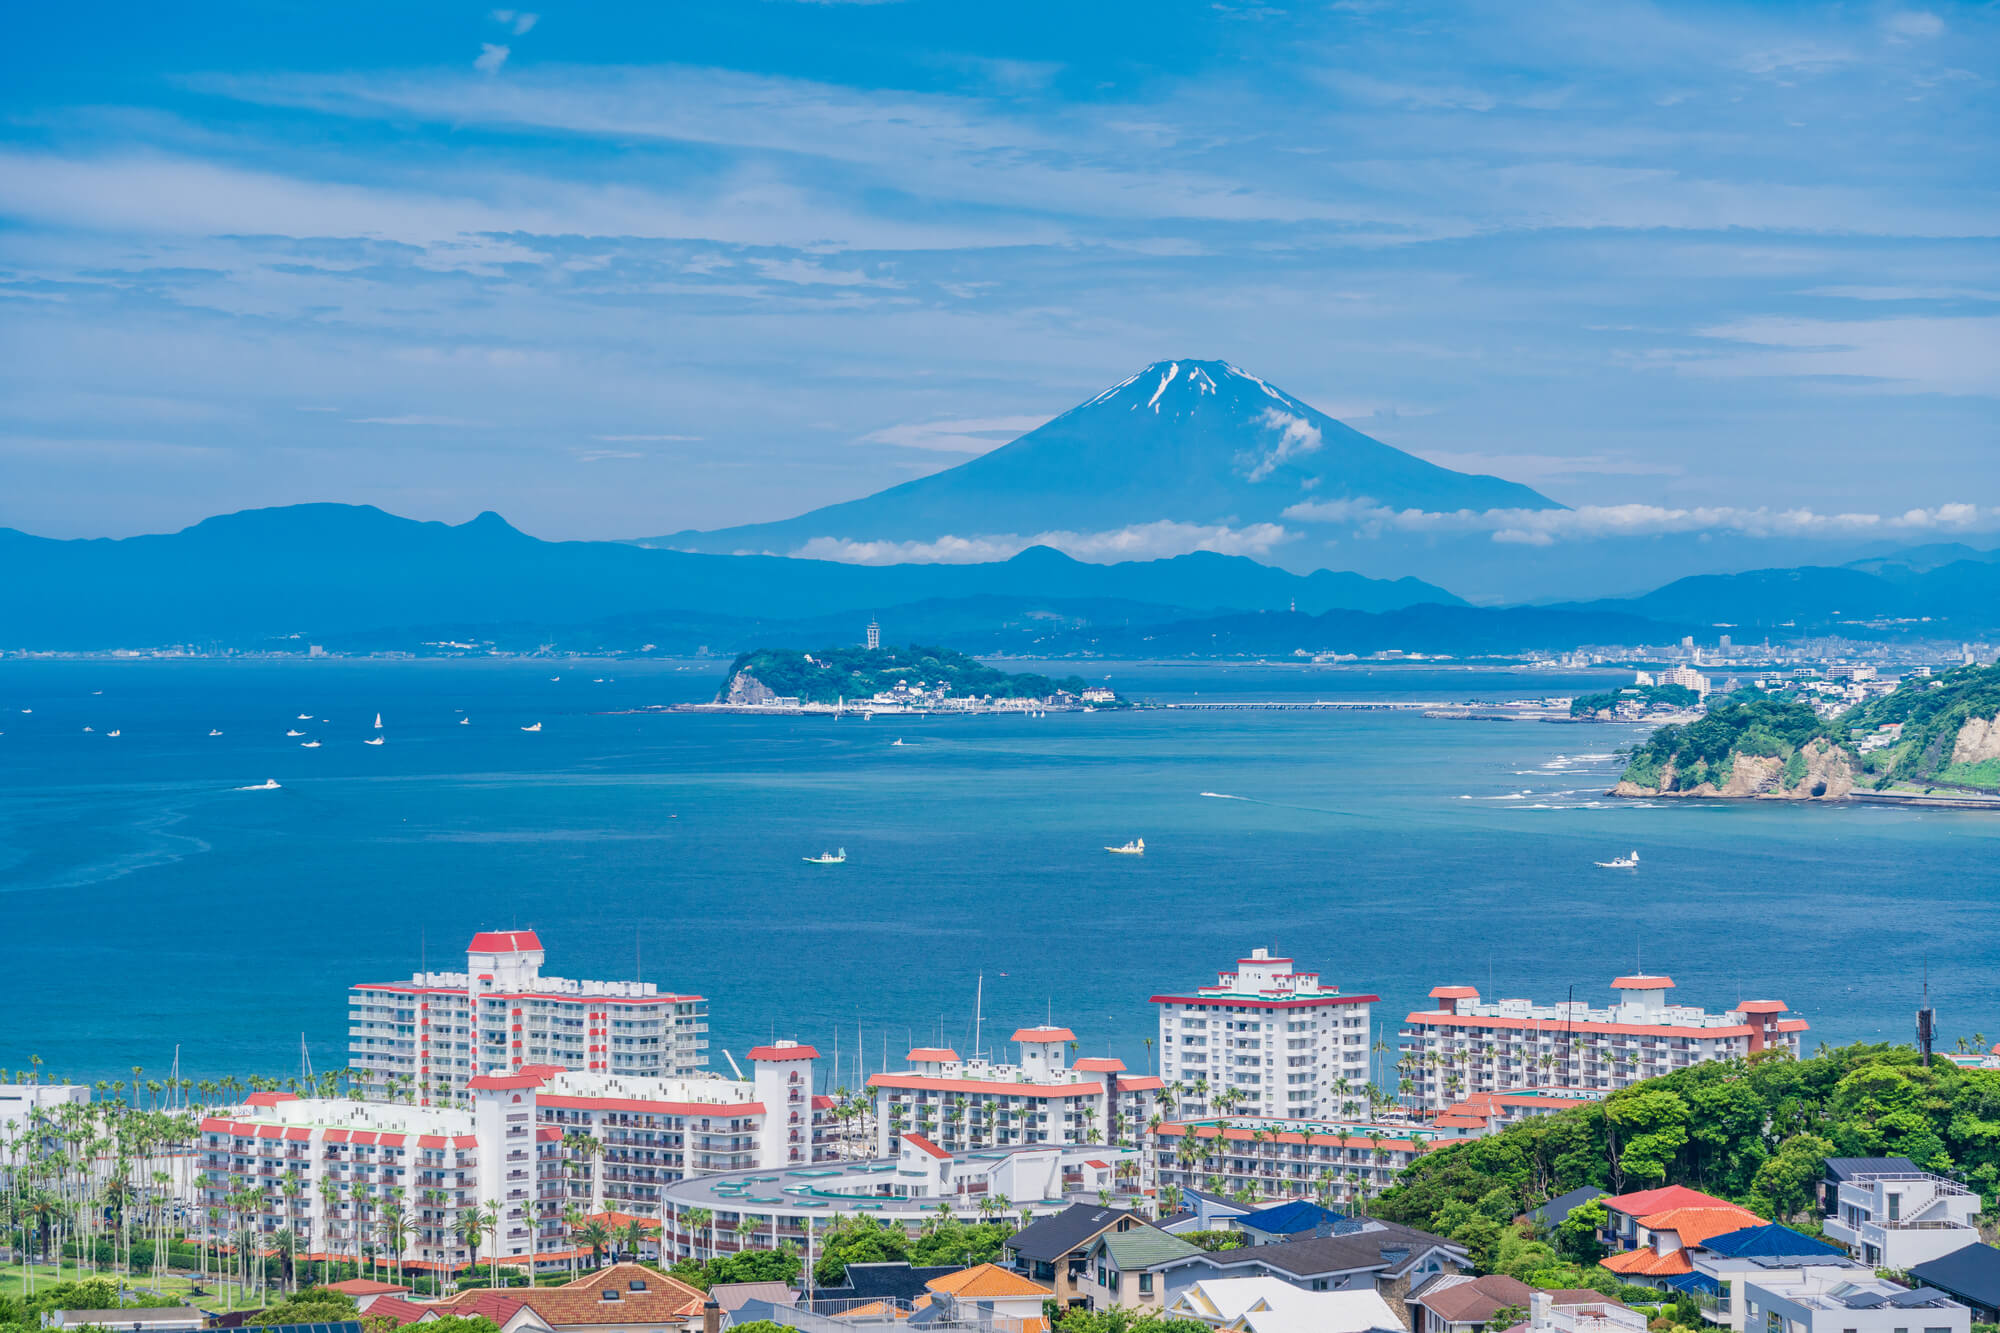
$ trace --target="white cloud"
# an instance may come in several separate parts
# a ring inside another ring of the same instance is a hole
[[[1560,541],[1710,532],[1757,537],[1839,538],[1871,535],[1986,531],[2000,527],[2000,509],[1957,501],[1893,514],[1853,513],[1823,514],[1804,508],[1789,509],[1718,507],[1671,508],[1639,503],[1556,510],[1513,509],[1440,511],[1395,510],[1365,499],[1301,503],[1284,510],[1284,517],[1299,522],[1322,522],[1352,526],[1358,536],[1375,536],[1387,531],[1426,533],[1488,533],[1495,542],[1545,546]]]
[[[905,448],[968,454],[983,454],[1045,424],[1048,418],[1041,416],[1006,416],[1000,417],[944,420],[891,426],[860,437],[860,442],[887,444]]]
[[[606,450],[581,450],[574,453],[578,461],[586,463],[609,460],[631,460],[645,457],[642,453],[634,451]]]
[[[1716,356],[1683,361],[1683,372],[1719,376],[1798,376],[1882,380],[1911,390],[2000,395],[2000,317],[1919,317],[1842,321],[1764,315],[1701,329],[1703,336],[1742,345]]]
[[[1165,558],[1200,551],[1260,558],[1295,535],[1280,525],[1260,522],[1239,528],[1222,525],[1202,525],[1162,520],[1113,530],[1093,532],[1049,531],[1027,536],[1016,534],[986,534],[969,537],[947,535],[928,542],[855,541],[829,537],[813,538],[789,554],[793,557],[872,565],[912,563],[970,564],[1003,561],[1032,546],[1048,546],[1089,564]]]
[[[1270,408],[1263,411],[1259,420],[1266,427],[1277,432],[1279,437],[1260,454],[1253,454],[1237,461],[1250,463],[1246,478],[1252,482],[1262,481],[1280,466],[1291,459],[1317,451],[1322,445],[1321,430],[1309,421],[1278,409]]]
[[[497,9],[492,11],[490,16],[494,21],[510,26],[514,35],[524,35],[536,25],[539,19],[539,13],[517,11],[509,9]]]
[[[594,440],[610,443],[641,442],[696,442],[705,438],[699,435],[677,434],[600,434],[591,436]]]
[[[1937,15],[1926,11],[1894,11],[1884,18],[1883,27],[1893,40],[1927,39],[1937,37],[1945,31],[1944,20]]]
[[[474,67],[482,73],[491,74],[496,73],[506,62],[510,54],[510,46],[492,43],[481,43],[481,53],[474,61]]]

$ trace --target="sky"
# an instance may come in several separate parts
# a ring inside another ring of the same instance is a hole
[[[797,3],[488,6],[266,3],[18,7],[0,56],[0,524],[63,538],[165,531],[242,507],[337,499],[456,522],[490,508],[543,538],[625,538],[775,519],[936,471],[1006,441],[1160,358],[1225,358],[1385,442],[1453,467],[1503,475],[1580,508],[1993,514],[2000,503],[2000,9],[1990,4],[1414,3]]]

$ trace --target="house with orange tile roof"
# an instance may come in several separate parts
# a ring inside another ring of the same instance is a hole
[[[1680,1186],[1667,1187],[1605,1198],[1608,1243],[1625,1248],[1601,1260],[1604,1267],[1635,1283],[1652,1286],[1694,1271],[1691,1251],[1712,1238],[1767,1224],[1766,1220],[1744,1207]]]
[[[1790,1015],[1784,1002],[1765,999],[1742,1000],[1721,1013],[1670,1002],[1671,977],[1637,973],[1613,979],[1614,1003],[1598,1009],[1574,1000],[1541,1006],[1524,999],[1486,1000],[1470,985],[1440,985],[1429,992],[1435,1007],[1408,1014],[1402,1033],[1409,1085],[1406,1104],[1440,1113],[1471,1095],[1507,1093],[1533,1088],[1603,1094],[1698,1063],[1744,1057],[1766,1050],[1785,1050],[1796,1056],[1808,1022]]]
[[[984,1326],[993,1325],[1020,1333],[1048,1333],[1043,1303],[1053,1298],[1053,1289],[991,1263],[985,1263],[934,1279],[927,1283],[934,1304],[943,1306],[942,1318]]]

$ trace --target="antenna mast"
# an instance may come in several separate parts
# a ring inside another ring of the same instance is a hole
[[[1922,1001],[1916,1017],[1916,1035],[1922,1066],[1931,1066],[1934,1037],[1935,1015],[1928,998],[1928,963],[1925,959]]]

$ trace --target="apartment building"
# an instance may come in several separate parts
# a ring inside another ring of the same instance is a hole
[[[469,1079],[538,1064],[631,1076],[687,1077],[706,1069],[708,1003],[700,996],[661,991],[655,984],[636,981],[586,981],[541,975],[545,949],[533,930],[477,932],[467,949],[465,971],[415,973],[406,981],[356,984],[349,994],[349,1065],[373,1096],[413,1089],[420,1103],[463,1103]]]
[[[1605,1093],[1691,1065],[1778,1049],[1797,1055],[1806,1020],[1790,1017],[1780,1000],[1748,1000],[1720,1013],[1669,1002],[1667,993],[1675,986],[1670,977],[1638,974],[1613,979],[1614,1003],[1599,1009],[1578,1001],[1539,1006],[1526,999],[1483,1000],[1474,986],[1438,985],[1429,994],[1438,1007],[1410,1014],[1402,1031],[1401,1090],[1406,1105],[1440,1112],[1468,1096],[1544,1088],[1575,1097]]]
[[[1411,1125],[1284,1121],[1245,1116],[1163,1122],[1150,1130],[1149,1145],[1153,1178],[1159,1186],[1232,1195],[1245,1190],[1258,1199],[1314,1198],[1348,1205],[1381,1192],[1415,1159],[1451,1137]]]
[[[918,1047],[908,1053],[909,1070],[874,1074],[867,1080],[874,1097],[878,1155],[887,1157],[905,1131],[916,1131],[952,1154],[977,1148],[1137,1142],[1164,1082],[1157,1076],[1131,1076],[1120,1059],[1088,1056],[1069,1064],[1068,1049],[1077,1039],[1069,1028],[1045,1025],[1016,1030],[1009,1039],[1020,1051],[1016,1064],[995,1063],[984,1058],[963,1059],[950,1048]]]
[[[1151,996],[1159,1011],[1160,1075],[1174,1093],[1174,1117],[1185,1119],[1238,1111],[1257,1116],[1332,1119],[1353,1116],[1366,1102],[1369,1067],[1369,1014],[1375,995],[1346,995],[1322,983],[1317,973],[1295,971],[1292,959],[1273,956],[1260,947],[1208,985],[1183,993]]]
[[[1942,1333],[1969,1333],[1972,1313],[1967,1306],[1930,1287],[1906,1288],[1876,1276],[1789,1269],[1760,1275],[1743,1283],[1744,1328],[1762,1333]]]

